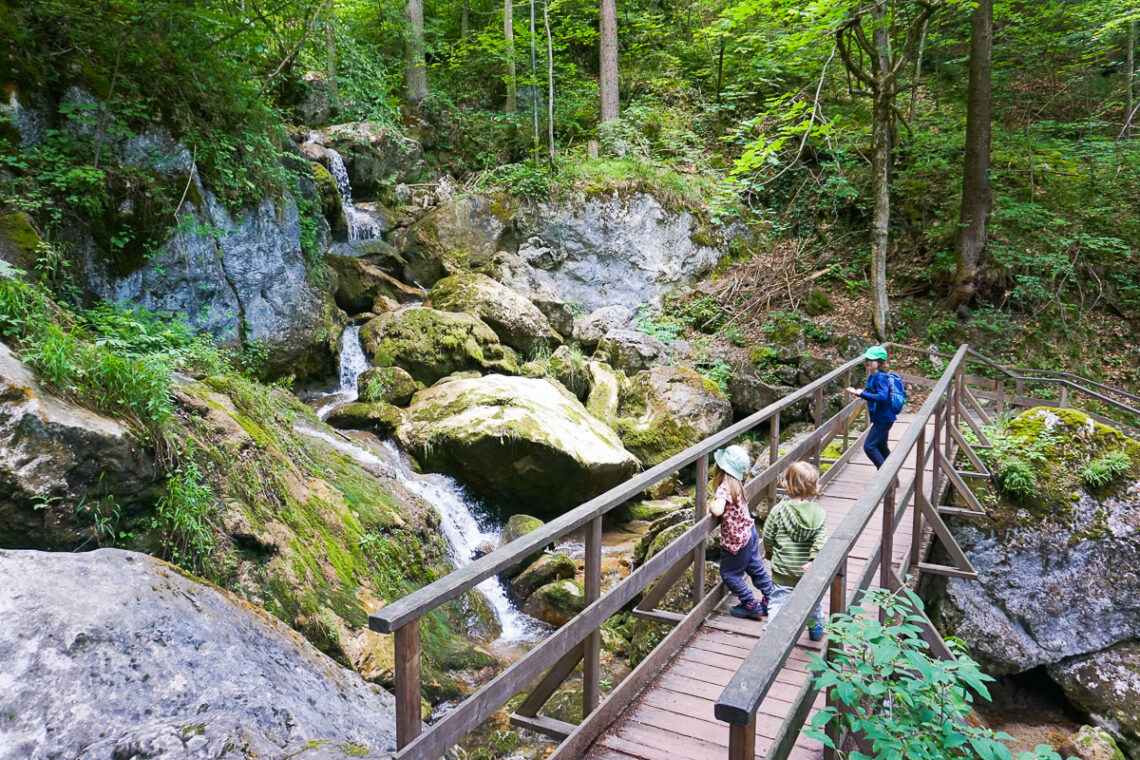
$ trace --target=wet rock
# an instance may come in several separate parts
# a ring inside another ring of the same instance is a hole
[[[586,599],[583,584],[574,580],[561,580],[543,586],[534,591],[527,599],[523,607],[525,613],[558,628],[568,622],[586,607]]]
[[[525,514],[514,514],[508,520],[502,534],[503,546],[542,527],[545,523],[541,519]],[[512,578],[524,569],[540,559],[543,555],[544,550],[540,549],[503,570],[501,574],[507,578]]]
[[[361,373],[358,378],[359,397],[362,402],[380,402],[397,406],[405,406],[411,399],[418,387],[411,375],[399,367],[372,367]]]
[[[381,315],[365,324],[361,331],[362,345],[376,367],[398,366],[404,368],[417,380],[429,385],[452,373],[473,370],[482,370],[514,373],[518,371],[517,358],[513,350],[499,343],[498,337],[487,325],[473,315],[441,311],[425,307],[411,307]]]
[[[670,353],[664,343],[653,337],[632,329],[614,329],[608,331],[599,341],[594,357],[629,375],[648,369],[652,366],[661,362]]]
[[[573,560],[565,554],[557,553],[555,554],[545,554],[520,573],[511,584],[511,589],[517,598],[526,599],[539,588],[559,580],[573,579],[577,569]]]
[[[8,622],[0,631],[0,651],[8,678],[0,692],[0,714],[5,715],[3,748],[15,757],[73,757],[91,760],[144,756],[157,758],[282,756],[322,746],[324,753],[312,757],[344,758],[353,747],[360,755],[378,757],[394,748],[394,697],[338,666],[273,617],[150,556],[106,549],[82,554],[5,551],[0,555],[0,612]]]
[[[403,136],[389,126],[376,122],[353,122],[332,126],[323,132],[323,143],[337,150],[343,158],[354,194],[362,198],[374,197],[384,188],[398,184],[418,181],[425,170],[422,147],[416,140]]]
[[[714,383],[689,367],[676,365],[657,367],[638,374],[631,379],[628,392],[622,402],[617,428],[626,447],[647,466],[655,465],[729,425],[732,419],[731,404]]]
[[[587,316],[575,320],[573,327],[573,338],[587,350],[593,351],[605,335],[612,330],[624,329],[632,325],[634,318],[632,310],[624,306],[615,305],[600,308],[592,312]]]
[[[1133,755],[1140,751],[1140,642],[1132,641],[1114,646],[1089,655],[1073,658],[1047,667],[1049,675],[1063,688],[1068,699],[1081,710],[1089,714],[1120,743],[1121,748]]]
[[[333,176],[325,166],[313,160],[310,165],[319,194],[322,214],[329,226],[331,235],[335,239],[345,239],[348,234],[348,224],[340,191]]]
[[[0,342],[0,545],[20,548],[73,549],[95,538],[95,508],[101,499],[112,498],[126,521],[150,507],[162,487],[155,470],[154,455],[140,444],[131,431],[117,421],[45,392],[28,368]],[[74,506],[89,501],[87,509]]]
[[[335,299],[338,306],[349,314],[357,314],[370,310],[380,296],[388,297],[402,304],[416,303],[423,300],[424,293],[418,289],[405,285],[378,268],[359,258],[336,255],[328,255],[327,259],[330,269],[335,275]]]
[[[454,379],[417,393],[409,410],[409,422],[399,430],[399,439],[407,451],[412,452],[426,469],[452,475],[477,489],[549,514],[575,506],[623,481],[639,468],[636,459],[622,447],[617,434],[605,424],[589,416],[578,401],[542,380],[491,375],[476,379]]]
[[[363,430],[372,432],[380,438],[389,438],[403,422],[403,412],[392,404],[381,403],[354,402],[336,409],[326,420],[329,425],[342,429]]]
[[[435,284],[430,292],[428,306],[445,311],[472,313],[484,321],[499,337],[502,342],[527,356],[540,347],[550,350],[561,344],[561,337],[553,330],[545,317],[534,304],[512,290],[483,274],[465,272],[446,277]]]
[[[570,336],[573,329],[574,311],[545,280],[540,277],[536,270],[516,255],[503,251],[498,251],[480,271],[497,280],[530,300],[548,320],[552,328],[562,336]]]

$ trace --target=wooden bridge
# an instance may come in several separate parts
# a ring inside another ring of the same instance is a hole
[[[861,359],[852,360],[794,393],[551,522],[371,615],[371,629],[396,635],[397,760],[435,760],[518,694],[528,694],[511,716],[512,724],[548,735],[560,742],[551,760],[612,760],[812,758],[834,754],[800,734],[805,720],[828,699],[814,688],[805,667],[810,652],[828,656],[829,642],[811,642],[802,634],[813,607],[822,597],[828,613],[846,611],[871,584],[897,590],[906,576],[926,572],[969,578],[977,575],[944,524],[943,515],[968,516],[984,512],[966,481],[990,476],[975,449],[988,446],[983,427],[994,413],[1033,406],[1064,406],[1079,395],[1091,416],[1137,435],[1140,431],[1102,413],[1123,414],[1140,423],[1140,397],[1065,373],[1014,369],[994,363],[964,345],[952,356],[895,344],[890,347],[895,370],[919,360],[943,363],[938,379],[902,371],[914,410],[900,416],[892,431],[891,454],[879,471],[867,461],[851,428],[866,406],[857,399],[825,419],[825,399],[861,376]],[[752,504],[776,498],[779,479],[790,462],[805,459],[821,464],[821,454],[831,441],[841,440],[843,453],[821,478],[828,521],[828,542],[765,632],[763,623],[729,617],[723,583],[705,595],[705,547],[716,521],[706,513],[709,454],[755,428],[769,432],[770,464],[745,486]],[[584,532],[587,608],[426,730],[420,720],[420,617],[529,555],[574,532]],[[603,595],[601,591],[602,516],[655,484],[691,467],[696,479],[695,515],[691,527]],[[601,701],[600,626],[640,597],[633,614],[672,625],[672,631]],[[540,715],[541,707],[582,663],[584,721],[574,725]],[[785,452],[779,450],[781,414],[810,401],[815,430]],[[685,615],[655,608],[691,567],[693,605]],[[941,542],[953,564],[925,562],[922,547],[928,537]],[[936,656],[952,656],[928,619],[923,634]],[[1029,386],[1048,389],[1052,399],[1026,395]],[[966,372],[969,363],[983,367],[977,376]]]

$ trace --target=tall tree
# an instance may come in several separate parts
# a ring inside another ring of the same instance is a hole
[[[407,0],[405,8],[406,29],[405,54],[405,96],[409,104],[416,110],[428,94],[427,68],[425,56],[424,33],[423,0]]]
[[[916,60],[918,44],[940,0],[918,0],[910,14],[902,14],[902,8],[891,8],[888,0],[874,0],[870,3],[856,7],[836,32],[836,42],[845,66],[855,80],[864,86],[872,100],[873,144],[872,169],[872,188],[873,202],[871,291],[873,328],[880,340],[886,340],[890,333],[886,266],[889,243],[890,203],[890,179],[893,150],[893,118],[896,113],[895,98],[901,92],[900,75]],[[910,25],[904,27],[897,45],[891,40],[892,20],[911,17]]]
[[[337,104],[337,52],[335,22],[335,17],[331,11],[325,23],[326,45],[326,76],[330,103],[330,107],[335,111]]]
[[[549,0],[543,4],[543,14],[547,45],[548,67],[547,73],[548,85],[548,111],[547,115],[548,147],[551,171],[553,172],[555,147],[554,138],[554,77],[553,48],[549,16]]]
[[[461,9],[460,30],[460,39],[467,39],[469,28],[469,0],[463,0]]]
[[[600,0],[599,17],[600,75],[600,122],[605,122],[620,117],[618,81],[618,52],[616,0]]]
[[[506,104],[505,108],[508,113],[514,113],[517,109],[517,78],[514,41],[513,10],[513,0],[504,0],[504,35],[507,45],[506,55],[507,59],[507,77],[506,81],[507,91]]]
[[[1134,115],[1135,81],[1136,75],[1134,58],[1135,54],[1136,30],[1136,19],[1130,19],[1128,27],[1128,38],[1126,58],[1126,64],[1127,68],[1126,77],[1127,96],[1126,103],[1127,120],[1125,126],[1125,133],[1129,138],[1132,133],[1132,119]]]
[[[953,287],[949,299],[949,308],[955,309],[971,300],[976,293],[980,259],[985,247],[988,217],[992,203],[989,169],[990,165],[992,100],[991,83],[993,20],[993,0],[979,0],[972,14],[964,164],[961,209],[956,254],[957,259]]]

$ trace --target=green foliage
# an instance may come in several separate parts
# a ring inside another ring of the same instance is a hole
[[[684,333],[684,324],[677,318],[659,310],[643,310],[637,315],[636,325],[638,330],[667,344],[671,343],[681,338]]]
[[[804,733],[830,747],[836,746],[823,730],[829,726],[858,733],[871,744],[875,758],[902,760],[945,760],[949,758],[979,758],[983,760],[1010,760],[1009,735],[973,725],[967,719],[976,696],[989,700],[986,682],[994,680],[981,672],[956,639],[947,642],[957,659],[944,661],[935,657],[921,635],[924,619],[915,611],[923,609],[921,599],[907,588],[895,593],[873,587],[849,613],[833,616],[827,626],[828,639],[835,646],[833,658],[825,659],[811,654],[809,667],[817,687],[827,691],[836,704],[822,708]],[[1038,745],[1033,753],[1018,753],[1018,760],[1060,760],[1050,745]],[[871,760],[866,754],[839,750],[839,756],[848,760]],[[874,607],[884,611],[887,623],[880,623]]]
[[[1102,488],[1112,483],[1131,469],[1132,461],[1127,452],[1120,450],[1116,450],[1108,453],[1091,461],[1082,469],[1081,476],[1083,481],[1092,488]]]
[[[980,455],[993,470],[996,484],[999,490],[1016,499],[1024,501],[1034,498],[1039,492],[1038,474],[1048,458],[1050,450],[1058,443],[1060,437],[1043,428],[1039,434],[1031,438],[1009,433],[1010,417],[996,419],[994,424],[983,430],[994,448],[980,450]]]
[[[166,493],[158,501],[152,527],[159,530],[163,538],[163,554],[165,558],[187,569],[200,574],[208,569],[210,556],[214,548],[214,529],[211,523],[211,516],[216,498],[203,473],[192,459],[186,458],[173,472],[166,485]]]
[[[479,182],[482,187],[500,187],[514,196],[534,201],[546,200],[550,194],[550,174],[547,168],[524,162],[503,165],[484,175]]]

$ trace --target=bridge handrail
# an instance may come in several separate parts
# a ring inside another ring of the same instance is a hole
[[[535,530],[487,554],[464,567],[387,605],[369,616],[370,629],[383,633],[390,633],[437,608],[526,557],[601,516],[677,471],[694,463],[785,410],[823,391],[825,387],[862,363],[862,358],[856,358],[845,363],[811,383],[754,413],[743,420],[699,442],[628,481],[586,502]]]
[[[825,545],[782,608],[780,614],[770,621],[764,637],[765,645],[754,648],[724,690],[714,708],[715,717],[730,724],[730,758],[741,742],[747,744],[758,709],[795,646],[815,605],[845,566],[847,558],[863,530],[884,500],[911,452],[952,387],[967,355],[968,346],[962,345],[950,361],[939,380],[891,453]]]

